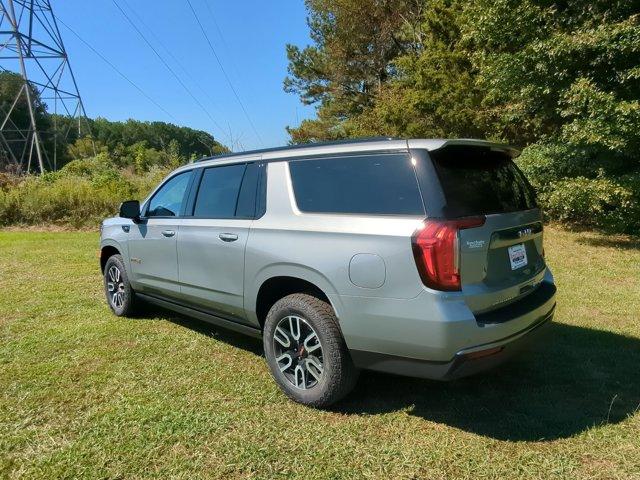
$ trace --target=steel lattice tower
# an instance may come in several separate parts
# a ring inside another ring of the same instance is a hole
[[[29,172],[37,166],[40,172],[57,168],[57,143],[66,141],[72,128],[78,128],[78,136],[90,134],[85,110],[54,14],[49,0],[0,0],[0,72],[18,72],[23,80],[12,103],[0,102],[0,167]],[[38,120],[45,112],[62,115],[74,121],[60,122],[56,114],[44,127]],[[28,119],[18,117],[18,106],[26,104],[28,108]]]

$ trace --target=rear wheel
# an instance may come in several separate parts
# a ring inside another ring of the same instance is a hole
[[[107,302],[114,314],[118,316],[125,316],[130,315],[134,312],[135,304],[135,294],[131,287],[121,255],[117,254],[112,256],[107,260],[104,270],[104,285]]]
[[[276,381],[285,394],[297,402],[314,407],[325,407],[339,400],[351,391],[357,381],[358,371],[354,366],[343,338],[333,308],[326,302],[308,294],[292,294],[276,302],[270,310],[265,321],[264,338],[265,356]]]

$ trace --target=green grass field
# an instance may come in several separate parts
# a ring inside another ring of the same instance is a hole
[[[546,233],[546,253],[559,287],[556,322],[540,346],[497,371],[449,384],[364,372],[355,393],[330,411],[312,410],[288,401],[272,382],[258,342],[156,309],[143,319],[120,319],[111,315],[105,303],[96,259],[97,233],[0,231],[0,477],[15,478],[285,478],[596,478],[640,478],[640,245],[632,240],[549,228]]]

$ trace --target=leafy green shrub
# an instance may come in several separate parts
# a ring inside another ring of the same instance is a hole
[[[634,166],[629,164],[628,160],[622,156],[608,151],[586,146],[571,144],[567,142],[549,141],[534,144],[524,149],[516,161],[531,183],[537,188],[543,188],[553,182],[564,178],[582,176],[588,178],[596,178],[603,175],[615,177],[633,170]]]
[[[62,224],[76,226],[85,226],[96,225],[104,218],[116,214],[119,204],[126,199],[143,199],[152,188],[156,186],[167,173],[166,169],[154,167],[144,174],[136,175],[126,170],[117,170],[110,165],[109,159],[100,155],[90,159],[71,162],[60,171],[36,176],[18,178],[14,176],[11,182],[3,181],[5,187],[0,190],[0,225],[25,224]]]
[[[611,231],[623,233],[640,233],[640,175],[629,175],[618,179],[602,178],[589,179],[584,177],[568,178],[553,182],[539,194],[541,205],[549,217],[558,221],[593,228],[603,228]]]
[[[61,175],[73,175],[90,177],[99,173],[116,169],[112,158],[107,153],[101,153],[93,157],[74,160],[68,163],[59,171]]]
[[[48,185],[40,181],[28,181],[22,185],[20,203],[21,220],[29,224],[46,222],[55,223],[67,222],[75,226],[81,225],[98,217],[112,214],[115,210],[117,197],[111,197],[107,189],[100,189],[92,188],[91,182],[84,178],[71,176],[61,178]]]
[[[569,142],[549,141],[535,144],[525,149],[517,160],[518,164],[537,191],[542,206],[549,219],[563,223],[578,224],[587,227],[604,229],[612,232],[633,233],[640,233],[640,173],[635,166],[622,156],[593,145],[576,145]]]
[[[8,190],[8,189],[13,187],[19,183],[19,180],[17,176],[6,173],[0,172],[0,191],[4,190]]]

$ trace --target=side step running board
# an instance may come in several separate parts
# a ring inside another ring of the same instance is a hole
[[[206,322],[220,327],[238,332],[256,338],[262,338],[261,331],[256,328],[219,317],[215,315],[185,306],[160,298],[140,293],[135,294],[145,301],[159,306]]]

